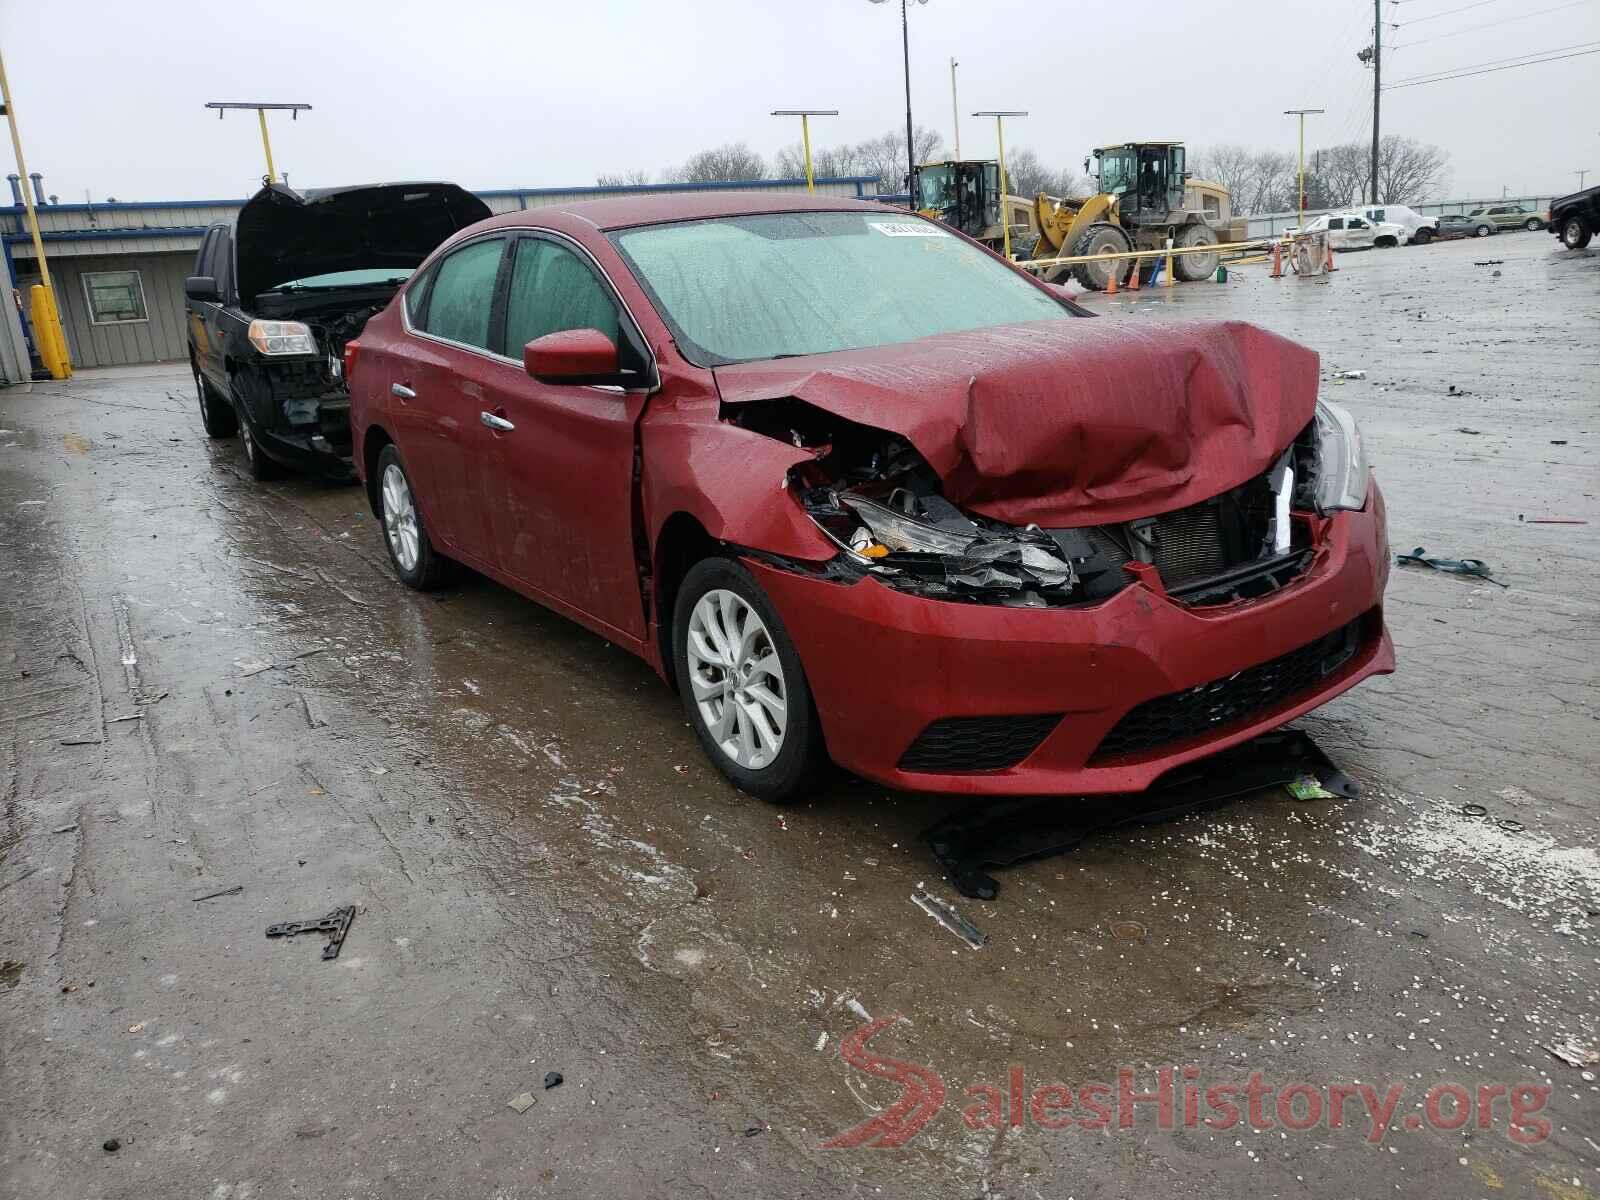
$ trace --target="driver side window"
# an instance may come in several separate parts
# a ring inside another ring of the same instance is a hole
[[[518,241],[507,294],[505,347],[509,355],[520,356],[524,344],[553,332],[594,327],[606,335],[616,345],[619,339],[619,314],[615,301],[580,255],[558,243],[538,238],[523,238]]]

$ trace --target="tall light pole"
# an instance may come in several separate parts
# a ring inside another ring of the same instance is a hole
[[[1004,255],[1009,261],[1011,254],[1010,221],[1007,206],[1008,187],[1003,136],[1003,120],[1007,117],[1025,117],[1029,115],[1025,110],[987,110],[972,113],[977,117],[992,117],[996,119],[999,180],[1000,191],[999,205],[1002,230]]]
[[[902,12],[902,31],[906,110],[906,133],[907,163],[906,188],[909,193],[915,168],[911,96],[909,73],[909,39],[907,9],[909,1],[926,5],[929,0],[900,0]],[[885,3],[889,0],[869,0],[875,4]]]
[[[950,60],[954,149],[954,158],[959,161],[961,157],[960,147],[959,106],[957,96],[957,84],[956,71],[959,64],[953,56]]]
[[[3,63],[0,59],[0,108],[7,118],[31,237],[40,275],[40,290],[34,292],[31,307],[34,320],[34,340],[40,359],[53,379],[66,379],[72,376],[70,356],[62,329],[37,217],[32,182],[25,164],[13,103]]]
[[[1305,219],[1304,144],[1304,126],[1305,116],[1309,114],[1323,114],[1325,110],[1318,108],[1306,108],[1308,109],[1284,110],[1285,115],[1297,115],[1299,119],[1298,184],[1297,199],[1300,231],[1304,232]]]
[[[297,120],[299,111],[309,111],[313,107],[308,103],[227,102],[207,102],[205,108],[218,110],[219,119],[223,118],[226,110],[254,110],[257,114],[267,167],[265,181],[268,185],[277,182],[265,113],[269,110],[286,110],[291,112],[293,120]]]
[[[839,110],[774,110],[770,115],[777,116],[800,116],[802,125],[802,140],[806,183],[808,193],[814,192],[814,182],[811,149],[809,135],[809,116],[837,116]]]

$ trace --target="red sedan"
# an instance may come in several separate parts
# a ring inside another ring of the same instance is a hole
[[[778,801],[797,797],[826,760],[895,787],[971,793],[1101,793],[1142,789],[1170,768],[1240,742],[1314,708],[1395,662],[1380,608],[1388,570],[1383,505],[1349,414],[1318,399],[1315,353],[1236,321],[1123,325],[1097,318],[945,226],[861,201],[714,192],[619,199],[509,213],[463,230],[439,248],[348,351],[355,459],[400,579],[432,587],[453,560],[491,577],[644,657],[677,691],[708,755],[743,790]]]

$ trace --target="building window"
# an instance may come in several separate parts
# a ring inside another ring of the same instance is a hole
[[[85,273],[82,277],[91,324],[140,322],[149,320],[139,271],[113,271],[109,272]]]

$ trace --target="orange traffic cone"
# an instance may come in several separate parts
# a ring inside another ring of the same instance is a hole
[[[1108,296],[1117,294],[1118,289],[1118,275],[1122,266],[1120,260],[1114,260],[1111,265],[1107,285],[1105,292]]]
[[[1324,273],[1329,273],[1338,270],[1334,263],[1333,253],[1330,240],[1325,239],[1326,257],[1324,268]]]
[[[1273,263],[1270,278],[1280,278],[1283,276],[1282,265],[1282,241],[1274,241],[1273,246]]]
[[[1141,285],[1142,260],[1135,259],[1132,264],[1133,270],[1127,290],[1138,291]]]

